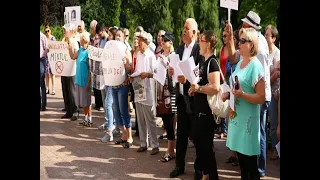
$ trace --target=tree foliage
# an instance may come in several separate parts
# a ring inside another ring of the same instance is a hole
[[[168,31],[173,31],[176,37],[175,46],[177,46],[183,33],[183,27],[186,19],[191,17],[197,19],[199,31],[208,30],[214,30],[219,39],[219,45],[221,45],[221,35],[227,16],[227,9],[220,7],[220,0],[40,0],[40,24],[44,25],[48,24],[51,26],[63,26],[63,14],[66,6],[70,6],[81,5],[81,17],[86,22],[87,31],[91,21],[96,20],[104,23],[109,26],[119,26],[129,28],[132,37],[134,30],[138,25],[143,26],[145,30],[156,36],[157,32],[161,29]],[[276,26],[280,33],[280,0],[239,0],[239,11],[231,10],[231,19],[234,29],[239,28],[242,23],[241,19],[245,17],[250,10],[257,12],[261,18],[262,32],[269,23]]]

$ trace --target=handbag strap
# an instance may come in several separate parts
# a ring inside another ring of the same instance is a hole
[[[223,82],[225,82],[224,76],[222,72],[219,64],[215,58],[211,58],[209,61],[207,69],[207,77],[208,79],[210,64],[212,59],[214,59],[216,62],[219,68],[220,74],[222,77]],[[209,79],[208,80],[209,82]]]

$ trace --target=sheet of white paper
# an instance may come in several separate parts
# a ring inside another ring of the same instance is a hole
[[[195,84],[198,83],[199,79],[199,67],[195,65],[194,59],[193,56],[186,60],[182,61],[179,62],[178,65],[181,70],[183,74],[186,78],[191,84]]]
[[[179,75],[183,75],[183,74],[178,65],[178,64],[180,61],[179,55],[177,54],[170,54],[172,55],[168,55],[170,56],[168,57],[170,61],[169,66],[170,66],[174,69],[174,73],[172,77],[173,77],[173,80],[176,84],[178,81],[178,77]]]
[[[135,72],[130,75],[131,77],[135,77],[140,76],[141,73],[138,71]]]
[[[279,141],[276,146],[276,149],[278,153],[279,159],[280,157],[280,141]]]
[[[167,67],[164,63],[162,59],[158,59],[156,63],[156,65],[154,69],[153,75],[153,79],[154,79],[159,82],[163,87],[165,82],[167,71]]]

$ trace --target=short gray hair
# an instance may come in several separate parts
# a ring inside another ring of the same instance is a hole
[[[195,30],[197,33],[198,29],[198,25],[195,19],[193,18],[187,18],[185,22],[188,23],[192,24],[191,25],[192,30]]]
[[[92,20],[94,21],[91,21],[90,26],[90,28],[92,28],[96,26],[98,22],[96,20]]]

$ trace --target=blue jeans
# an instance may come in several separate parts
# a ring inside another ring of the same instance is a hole
[[[114,110],[114,114],[116,122],[119,126],[125,126],[126,128],[130,128],[132,125],[131,120],[128,109],[128,86],[122,86],[124,87],[116,88],[115,88],[112,90],[113,94]]]
[[[108,86],[105,86],[105,89],[101,91],[103,102],[104,109],[105,115],[105,124],[109,123],[108,124],[108,130],[111,131],[113,130],[113,123],[114,119],[113,112],[113,101],[112,92],[112,88]]]
[[[260,154],[258,157],[258,169],[260,174],[264,176],[265,175],[266,163],[267,144],[267,120],[266,122],[267,116],[266,116],[268,108],[270,105],[270,101],[265,101],[265,103],[261,105],[260,118]]]
[[[46,108],[47,100],[46,90],[45,79],[45,59],[41,60],[40,61],[40,86],[41,90],[40,101],[40,108]]]
[[[275,99],[273,95],[272,96],[272,97],[269,109],[268,109],[270,124],[270,132],[272,144],[272,148],[274,148],[278,142],[277,134],[276,134],[278,123],[278,100]]]
[[[217,130],[222,133],[227,133],[227,119],[225,118],[221,118],[221,123],[218,125]]]

